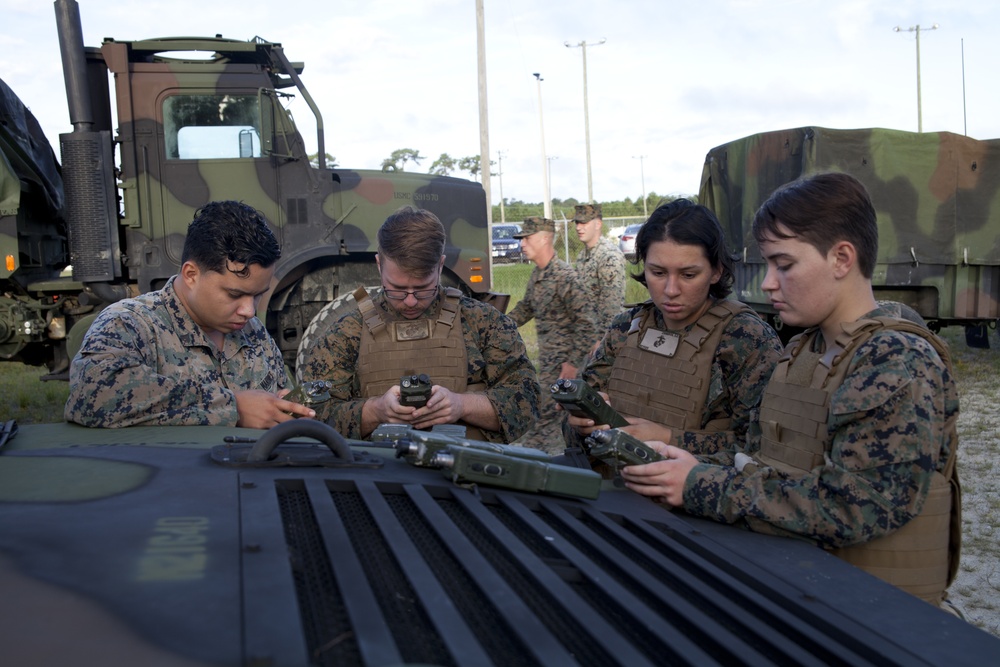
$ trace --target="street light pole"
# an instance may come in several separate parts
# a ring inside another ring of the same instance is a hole
[[[586,52],[587,42],[584,40],[574,45],[569,42],[564,42],[564,45],[569,48],[575,47],[582,47],[583,63],[583,84],[585,127],[586,161],[587,167],[588,202],[594,204],[592,181],[591,157],[590,144],[589,121],[588,91],[587,93],[587,67]],[[601,38],[601,40],[591,46],[598,46],[606,42],[606,38]]]
[[[543,79],[538,72],[533,74],[537,81],[540,129],[541,149],[541,159],[544,190],[543,217],[551,220],[551,204],[547,168],[547,164],[544,134],[544,126],[542,108],[541,83]]]
[[[916,63],[917,85],[917,98],[918,120],[918,133],[922,133],[922,114],[920,60],[920,33],[922,29],[920,25],[916,25],[905,30],[907,32],[915,32],[916,38]],[[931,28],[923,30],[935,30],[939,28],[939,24],[934,23]],[[900,32],[904,30],[899,25],[893,28],[894,32]]]
[[[633,159],[640,159],[640,166],[642,189],[643,203],[644,217],[648,217],[648,213],[646,197],[646,193],[644,183],[644,173],[643,162],[646,155],[642,155],[638,156],[633,156]]]
[[[547,179],[548,191],[551,198],[551,164],[553,159],[558,159],[558,156],[547,156],[547,171],[546,175]]]

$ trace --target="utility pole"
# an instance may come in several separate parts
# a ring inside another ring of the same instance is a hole
[[[551,170],[552,160],[558,159],[558,156],[547,156],[547,179],[548,189],[551,199]]]
[[[648,213],[646,197],[646,193],[644,183],[644,173],[643,162],[646,155],[642,155],[638,156],[633,156],[633,159],[640,159],[640,167],[642,190],[643,203],[644,217],[648,218]]]
[[[498,150],[498,171],[497,171],[499,186],[500,201],[501,223],[505,223],[505,205],[503,196],[502,181],[502,158],[505,151]]]
[[[585,40],[573,45],[569,42],[563,43],[567,48],[578,47],[582,47],[583,61],[583,85],[585,130],[586,160],[587,167],[588,202],[594,204],[592,181],[591,155],[590,144],[589,121],[588,93],[587,82],[587,66],[586,53],[587,43]],[[598,46],[606,42],[606,38],[601,38],[601,40],[591,46]]]
[[[918,121],[918,133],[922,133],[922,107],[921,84],[920,53],[920,33],[922,29],[920,25],[916,25],[905,30],[907,32],[915,32],[916,36],[916,63],[917,85],[917,99]],[[939,28],[939,24],[934,23],[931,28],[923,30],[935,30]],[[892,29],[898,33],[903,31],[902,27],[897,26]]]
[[[540,130],[541,148],[541,160],[544,190],[543,216],[547,219],[552,219],[551,206],[551,202],[548,179],[547,160],[544,135],[544,126],[542,108],[541,83],[543,80],[539,72],[533,74],[537,81]]]

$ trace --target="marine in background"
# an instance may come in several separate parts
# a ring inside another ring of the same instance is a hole
[[[587,290],[582,286],[577,271],[556,256],[554,246],[555,226],[553,220],[531,216],[523,221],[521,232],[514,236],[520,239],[524,256],[535,264],[527,284],[524,296],[508,314],[518,327],[535,320],[539,352],[537,373],[542,389],[539,420],[528,433],[517,440],[519,444],[535,447],[553,454],[561,454],[565,449],[565,439],[562,433],[562,412],[549,394],[548,388],[560,378],[575,378],[578,370],[585,362],[595,336],[596,325]]]
[[[589,293],[597,326],[595,346],[616,316],[622,311],[625,299],[626,276],[625,271],[626,260],[619,247],[604,235],[601,204],[586,204],[575,206],[574,222],[577,234],[584,247],[577,256],[575,267],[585,288]]]

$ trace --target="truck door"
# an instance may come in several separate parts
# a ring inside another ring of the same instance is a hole
[[[271,123],[262,121],[261,100],[258,91],[187,90],[166,91],[160,105],[163,131],[161,149],[163,158],[160,184],[163,213],[161,230],[170,262],[179,265],[185,231],[198,207],[213,200],[236,200],[244,202],[260,210],[274,226],[277,233],[282,224],[279,203],[278,182],[273,164],[265,149],[272,141],[263,129],[269,130]]]

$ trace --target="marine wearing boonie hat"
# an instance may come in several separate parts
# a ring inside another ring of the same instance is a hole
[[[576,223],[585,223],[597,218],[602,218],[602,208],[600,204],[575,205],[575,212],[573,220]]]
[[[555,233],[555,225],[553,220],[535,216],[524,218],[521,231],[513,235],[514,238],[523,238],[539,232],[550,232]]]

